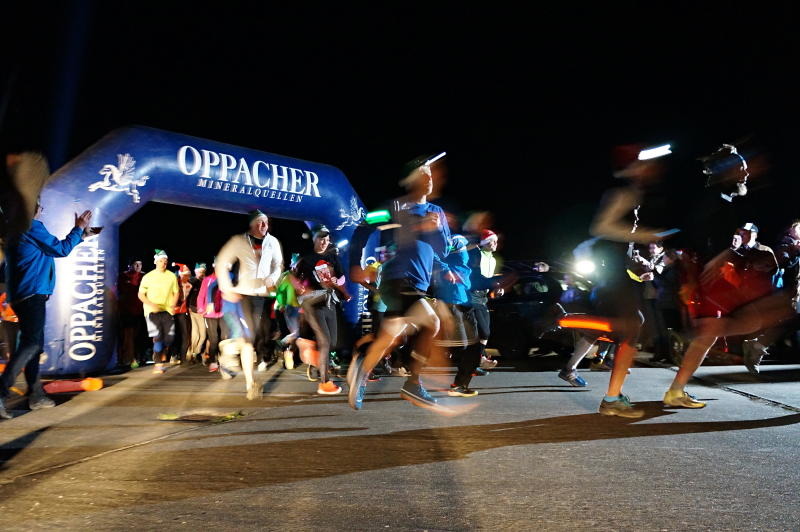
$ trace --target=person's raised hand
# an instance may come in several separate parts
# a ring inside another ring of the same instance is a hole
[[[75,214],[75,226],[81,229],[86,229],[89,225],[91,221],[92,216],[92,212],[89,210],[85,210],[81,215]]]

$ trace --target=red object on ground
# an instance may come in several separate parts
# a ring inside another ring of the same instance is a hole
[[[103,380],[98,378],[84,378],[86,379],[62,380],[57,380],[46,383],[43,387],[46,393],[50,394],[100,390],[103,386]]]

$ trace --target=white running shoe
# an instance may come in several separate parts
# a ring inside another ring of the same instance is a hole
[[[481,357],[481,362],[480,367],[483,369],[492,369],[496,367],[498,362],[496,360],[492,360],[484,356]]]
[[[257,369],[258,372],[265,372],[267,369],[267,365],[265,361],[263,361],[258,364]]]
[[[294,369],[294,355],[290,348],[285,350],[283,355],[284,357],[284,363],[285,369],[290,370]]]

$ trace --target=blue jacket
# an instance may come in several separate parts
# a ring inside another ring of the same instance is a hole
[[[469,292],[471,285],[470,279],[471,269],[468,264],[469,256],[467,250],[461,251],[451,251],[444,261],[448,265],[449,269],[459,277],[460,281],[456,283],[452,283],[443,278],[447,272],[441,269],[437,269],[436,282],[434,286],[435,297],[449,304],[467,305],[470,301]]]
[[[408,280],[417,290],[428,291],[434,266],[446,272],[450,267],[443,261],[448,253],[450,234],[444,211],[439,206],[430,203],[420,204],[403,204],[398,201],[392,207],[393,220],[402,226],[394,231],[394,242],[397,246],[396,255],[382,266],[382,277],[383,281],[398,279]],[[435,213],[441,218],[440,229],[429,232],[419,233],[409,229],[428,213]]]
[[[6,278],[8,297],[8,301],[12,303],[37,294],[46,295],[52,295],[55,285],[55,268],[54,257],[66,257],[82,240],[83,229],[76,227],[62,240],[49,233],[42,222],[38,220],[34,220],[30,229],[18,237],[10,241],[7,248],[6,271]]]

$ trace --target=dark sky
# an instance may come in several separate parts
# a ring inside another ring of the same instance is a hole
[[[279,8],[266,2],[30,2],[15,10],[4,4],[3,63],[3,80],[15,73],[2,137],[37,142],[61,164],[117,126],[140,124],[339,166],[369,207],[400,193],[396,185],[402,163],[421,153],[448,151],[449,179],[441,202],[460,213],[478,209],[494,211],[498,230],[505,235],[504,255],[519,258],[557,257],[584,237],[601,192],[614,184],[610,174],[610,147],[624,142],[673,143],[676,153],[670,167],[671,191],[694,195],[704,182],[695,158],[726,142],[747,138],[750,149],[760,155],[762,169],[752,195],[741,202],[742,216],[756,216],[771,234],[799,213],[792,198],[798,195],[796,151],[798,118],[798,13],[792,2],[746,3],[619,2],[556,8],[553,3],[529,3],[526,9],[509,4],[479,9],[456,4],[349,8]],[[182,230],[181,243],[195,236],[183,223],[188,212],[161,207],[150,207]],[[227,234],[231,218],[211,213],[203,219]],[[686,208],[680,195],[668,203],[676,212]]]

